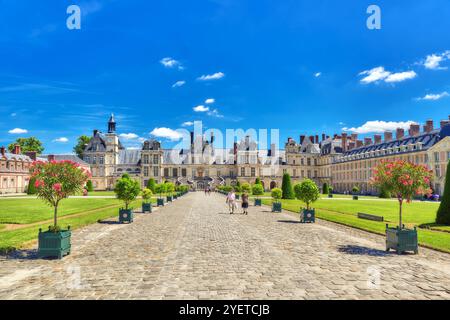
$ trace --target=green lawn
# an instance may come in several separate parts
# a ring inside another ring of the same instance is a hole
[[[41,199],[0,199],[0,224],[26,224],[51,219],[53,218],[53,208],[47,205]],[[58,216],[60,217],[68,215],[113,205],[120,205],[119,201],[115,199],[75,199],[65,199],[61,201],[58,211],[59,212]]]
[[[365,201],[355,200],[329,200],[321,199],[312,205],[316,210],[317,217],[326,220],[373,232],[381,234],[385,234],[385,225],[387,221],[392,225],[398,224],[398,202],[389,200],[383,201],[369,200]],[[404,223],[410,227],[434,223],[437,209],[439,205],[438,203],[422,202],[412,202],[414,203],[404,205]],[[418,229],[419,243],[427,246],[445,251],[450,253],[450,232],[439,232],[436,228],[442,228],[443,231],[450,230],[450,226],[433,226],[434,230],[422,229]],[[283,205],[283,209],[299,213],[301,207],[305,207],[304,203],[298,200],[282,200]],[[362,212],[386,217],[385,218],[386,222],[377,222],[357,218],[357,212]],[[264,204],[271,205],[272,199],[263,199]]]

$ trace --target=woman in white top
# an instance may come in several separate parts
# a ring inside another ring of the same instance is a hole
[[[227,196],[226,201],[226,203],[228,203],[230,214],[233,214],[236,207],[237,207],[236,202],[236,196],[234,192],[235,191],[230,191]]]

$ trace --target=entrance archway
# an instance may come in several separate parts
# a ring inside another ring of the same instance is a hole
[[[277,185],[276,181],[272,181],[270,184],[270,189],[276,188],[277,186]]]

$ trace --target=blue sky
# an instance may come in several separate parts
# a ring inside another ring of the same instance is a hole
[[[116,115],[118,130],[127,146],[139,146],[139,138],[149,138],[152,132],[164,141],[165,148],[175,144],[170,139],[183,123],[201,119],[205,127],[221,129],[252,128],[280,129],[281,142],[290,136],[297,139],[300,134],[340,133],[344,128],[366,134],[399,125],[381,122],[423,122],[430,117],[437,122],[448,117],[450,98],[450,5],[447,0],[409,1],[343,1],[262,0],[158,1],[80,0],[40,1],[2,0],[0,6],[0,144],[7,144],[19,137],[36,136],[45,143],[46,152],[57,153],[70,152],[77,137],[82,134],[90,135],[93,129],[106,130],[106,122],[111,112]],[[82,13],[81,30],[69,30],[66,26],[66,8],[72,4],[79,5]],[[371,3],[381,7],[382,30],[369,30],[366,26],[367,8]]]

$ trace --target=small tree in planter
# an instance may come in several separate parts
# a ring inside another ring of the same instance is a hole
[[[284,175],[283,173],[282,184],[282,199],[295,199],[295,197],[292,186],[290,174],[286,173]]]
[[[39,234],[38,257],[51,257],[62,258],[65,254],[70,254],[71,246],[71,236],[70,225],[67,230],[62,230],[58,225],[58,208],[60,201],[72,195],[79,194],[86,182],[90,177],[90,173],[79,167],[77,163],[65,160],[63,161],[57,161],[45,162],[37,161],[33,163],[30,169],[31,179],[34,180],[34,186],[38,197],[54,208],[54,221],[53,226],[50,226],[48,231],[44,232],[40,229]]]
[[[248,183],[243,183],[241,186],[242,193],[243,192],[245,192],[250,193],[251,191],[251,185]]]
[[[301,222],[315,222],[315,209],[310,209],[310,204],[318,200],[320,196],[320,191],[316,184],[310,179],[304,179],[301,183],[294,185],[294,190],[296,198],[306,203],[306,209],[302,209],[300,217]]]
[[[153,192],[151,193],[156,193],[156,183],[154,179],[152,178],[150,178],[147,183],[147,188],[151,190]]]
[[[252,194],[256,196],[255,202],[255,206],[261,206],[262,204],[262,202],[259,196],[264,194],[264,189],[262,185],[263,184],[256,184],[252,186]]]
[[[322,188],[322,192],[324,195],[329,194],[329,188],[327,183],[324,183]]]
[[[352,188],[353,200],[358,200],[358,194],[360,190],[357,186],[355,186]]]
[[[166,182],[165,185],[167,195],[166,198],[167,202],[172,202],[173,200],[173,193],[175,189],[175,185],[174,184],[170,182]]]
[[[418,165],[408,162],[400,160],[394,161],[383,161],[374,168],[371,183],[380,189],[384,189],[397,197],[399,204],[399,225],[395,228],[390,228],[386,224],[386,250],[395,249],[399,254],[405,251],[411,251],[418,252],[417,231],[415,226],[414,230],[404,228],[402,221],[402,211],[404,201],[410,202],[415,195],[429,194],[431,191],[430,186],[430,182],[432,178],[432,171],[423,165]]]
[[[450,160],[447,167],[447,168],[444,192],[440,205],[440,206],[437,212],[436,223],[441,224],[450,225]]]
[[[282,197],[282,190],[279,188],[273,188],[271,192],[271,195],[273,199],[272,208],[272,212],[281,212],[282,210],[282,204],[280,201],[280,200]]]
[[[160,183],[155,186],[155,192],[159,194],[159,198],[157,200],[157,206],[164,206],[164,200],[162,196],[162,194],[166,192],[166,184],[164,183]]]
[[[114,191],[116,194],[116,198],[123,201],[125,205],[125,208],[119,208],[119,221],[122,223],[126,221],[130,223],[133,222],[133,209],[128,206],[136,199],[140,192],[140,185],[138,181],[131,178],[128,174],[124,174],[117,182],[115,186]]]
[[[142,191],[142,197],[143,201],[142,206],[142,211],[143,213],[148,212],[152,213],[151,199],[153,192],[148,188],[144,188]]]
[[[333,188],[331,187],[328,188],[329,193],[328,194],[328,198],[333,198]]]

